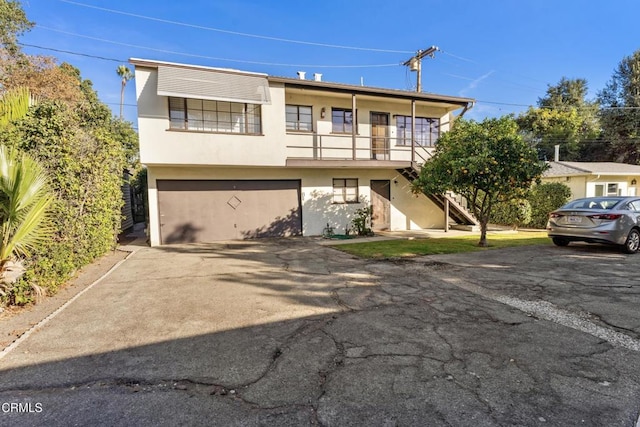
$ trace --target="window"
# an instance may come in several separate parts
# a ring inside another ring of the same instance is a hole
[[[312,106],[286,105],[286,130],[308,131],[312,131]]]
[[[230,102],[195,99],[169,97],[169,108],[170,128],[196,131],[253,134],[261,134],[261,107],[257,104],[238,103]]]
[[[416,134],[415,139],[417,145],[431,147],[435,145],[440,133],[440,120],[436,118],[415,117],[415,130]],[[396,116],[397,136],[397,145],[404,145],[411,146],[412,116],[401,116]]]
[[[640,212],[640,200],[636,200],[631,202],[630,201],[628,209],[633,211]]]
[[[595,197],[604,196],[617,196],[621,195],[621,191],[617,183],[605,183],[601,184],[595,184]],[[605,192],[606,189],[606,194]]]
[[[352,133],[353,119],[353,114],[351,109],[332,108],[332,132],[337,133]]]
[[[333,203],[358,203],[358,179],[333,179]]]

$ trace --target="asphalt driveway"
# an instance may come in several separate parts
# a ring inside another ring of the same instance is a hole
[[[0,424],[5,425],[423,425],[435,426],[554,425],[635,426],[640,408],[640,286],[637,276],[640,255],[624,255],[606,247],[581,245],[559,248],[549,245],[458,255],[429,256],[408,261],[363,261],[318,244],[311,239],[288,239],[140,249],[110,275],[69,305],[66,309],[0,359]]]

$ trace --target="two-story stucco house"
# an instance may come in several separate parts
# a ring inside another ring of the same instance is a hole
[[[470,220],[448,196],[412,194],[410,184],[420,165],[430,157],[440,133],[449,129],[455,116],[462,114],[474,104],[472,99],[457,97],[323,82],[318,74],[312,79],[276,77],[241,71],[137,59],[132,59],[135,69],[141,161],[148,168],[150,245],[180,242],[201,242],[269,236],[320,235],[328,225],[338,234],[350,226],[356,209],[372,205],[374,230],[400,230],[441,228],[450,223],[443,211],[449,211],[451,221],[466,222]]]

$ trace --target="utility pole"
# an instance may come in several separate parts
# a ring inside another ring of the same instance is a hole
[[[432,58],[435,56],[435,52],[440,49],[436,46],[432,46],[424,50],[418,50],[415,56],[412,57],[403,64],[405,66],[409,66],[411,71],[417,71],[417,78],[416,91],[421,93],[421,61],[424,57],[428,56]]]

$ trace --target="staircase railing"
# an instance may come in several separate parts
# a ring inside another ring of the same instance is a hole
[[[449,217],[454,220],[457,224],[468,225],[477,225],[480,223],[467,208],[467,201],[462,196],[449,192],[442,194],[437,194],[422,192],[444,212],[446,209],[446,205],[448,204]],[[411,183],[419,177],[419,166],[413,164],[413,166],[401,169],[397,171],[406,178]]]

